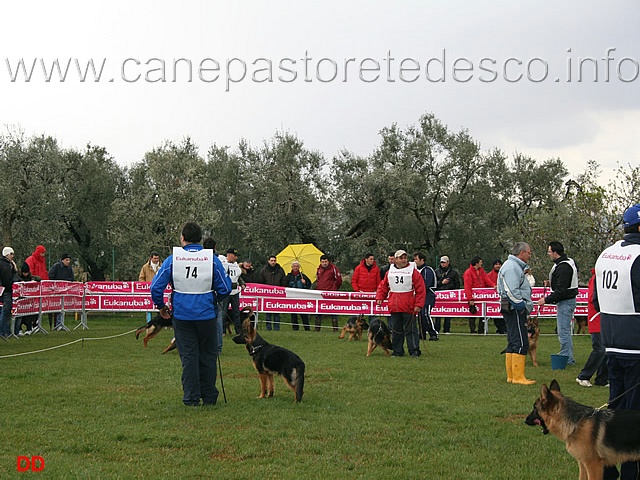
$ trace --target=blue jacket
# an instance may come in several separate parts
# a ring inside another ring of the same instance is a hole
[[[430,306],[432,307],[435,306],[436,299],[435,290],[437,283],[436,274],[433,268],[429,266],[425,263],[420,267],[416,267],[420,273],[425,283],[426,291],[425,307]]]
[[[173,291],[171,298],[173,317],[179,320],[210,320],[216,318],[216,303],[231,293],[231,280],[227,275],[219,259],[214,254],[213,259],[213,292],[202,294],[186,294]],[[165,305],[163,295],[165,288],[170,283],[173,289],[173,255],[170,255],[163,263],[151,283],[151,294],[153,302],[159,310]],[[192,252],[204,249],[200,244],[190,244],[182,247],[186,250]]]
[[[501,300],[507,300],[513,308],[520,311],[525,310],[529,313],[533,310],[533,303],[531,299],[532,288],[525,276],[524,271],[530,267],[527,264],[516,256],[510,254],[508,258],[499,270],[498,277],[498,290]]]

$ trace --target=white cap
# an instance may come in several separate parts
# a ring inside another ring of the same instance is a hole
[[[7,256],[11,254],[15,253],[13,249],[10,247],[4,247],[2,253],[2,255],[6,257]]]

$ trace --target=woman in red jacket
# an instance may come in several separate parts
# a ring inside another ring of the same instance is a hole
[[[47,265],[46,267],[46,250],[44,246],[38,245],[35,250],[25,261],[29,267],[31,275],[40,277],[42,281],[43,280],[49,280]]]
[[[354,270],[351,281],[353,292],[375,292],[380,281],[380,270],[375,261],[375,256],[371,253],[367,253],[361,262]]]

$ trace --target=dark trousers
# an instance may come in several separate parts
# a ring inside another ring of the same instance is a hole
[[[609,408],[619,410],[640,410],[640,388],[635,388],[629,391],[633,387],[640,383],[640,359],[625,359],[607,355],[607,361],[609,373],[610,392],[609,397]],[[639,462],[626,462],[621,465],[620,474],[620,479],[624,480],[631,479],[637,479],[639,472]],[[618,478],[618,474],[617,467],[604,467],[604,478],[609,479]],[[616,398],[624,393],[626,393],[620,398]]]
[[[421,352],[419,348],[419,338],[417,322],[413,314],[398,312],[390,313],[389,325],[392,335],[392,348],[394,356],[404,356],[404,342],[406,337],[408,351],[411,356],[420,356]]]
[[[506,323],[507,331],[507,347],[504,353],[513,353],[521,355],[527,355],[529,345],[527,327],[527,311],[524,309],[520,311],[512,309],[507,312],[506,310],[501,311]]]
[[[494,318],[494,324],[496,328],[496,333],[499,334],[505,334],[506,332],[506,324],[504,319],[502,318]]]
[[[297,313],[291,313],[291,317],[292,329],[295,331],[299,330],[298,315]],[[309,321],[309,315],[307,314],[300,314],[301,319],[304,327],[304,330],[308,331],[310,330]]]
[[[474,334],[475,333],[484,334],[484,323],[485,319],[482,317],[470,317],[469,316],[468,320],[470,331],[470,333]],[[477,318],[478,322],[477,332],[475,323],[476,319]]]
[[[224,327],[224,316],[229,314],[232,322],[234,326],[236,334],[240,333],[242,329],[240,318],[239,297],[239,293],[234,295],[229,295],[223,299],[220,303],[220,311],[223,316],[223,329]],[[231,309],[229,311],[229,305],[231,305]]]
[[[336,315],[328,315],[331,319],[333,329],[334,333],[338,331],[338,316]],[[322,320],[324,316],[325,315],[316,315],[315,330],[316,331],[320,331],[321,329]]]
[[[180,320],[173,318],[173,325],[176,342],[182,364],[182,382],[184,395],[183,400],[184,404],[192,406],[199,405],[201,398],[204,404],[212,405],[216,403],[219,392],[216,386],[216,367],[218,344],[217,319],[194,321]]]
[[[605,352],[605,348],[601,341],[600,333],[591,333],[592,346],[592,350],[582,370],[578,376],[579,379],[586,380],[590,380],[594,373],[597,373],[594,383],[601,386],[606,384],[608,380],[608,370]]]
[[[420,330],[419,334],[421,339],[432,338],[438,338],[438,332],[435,326],[430,314],[433,305],[427,305],[420,311]]]
[[[7,288],[2,295],[2,311],[0,319],[0,335],[5,336],[9,336],[13,327],[12,322],[12,293]]]
[[[441,317],[435,318],[434,323],[435,330],[438,332],[450,333],[450,329],[451,319],[450,317],[444,317],[444,330],[441,330],[441,318],[439,318]]]
[[[269,331],[273,330],[278,331],[280,330],[280,314],[278,313],[267,313],[265,315],[266,329]]]

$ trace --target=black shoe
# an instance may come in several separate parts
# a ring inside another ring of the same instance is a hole
[[[439,337],[437,336],[431,336],[429,339],[429,341],[438,341],[439,339]]]

